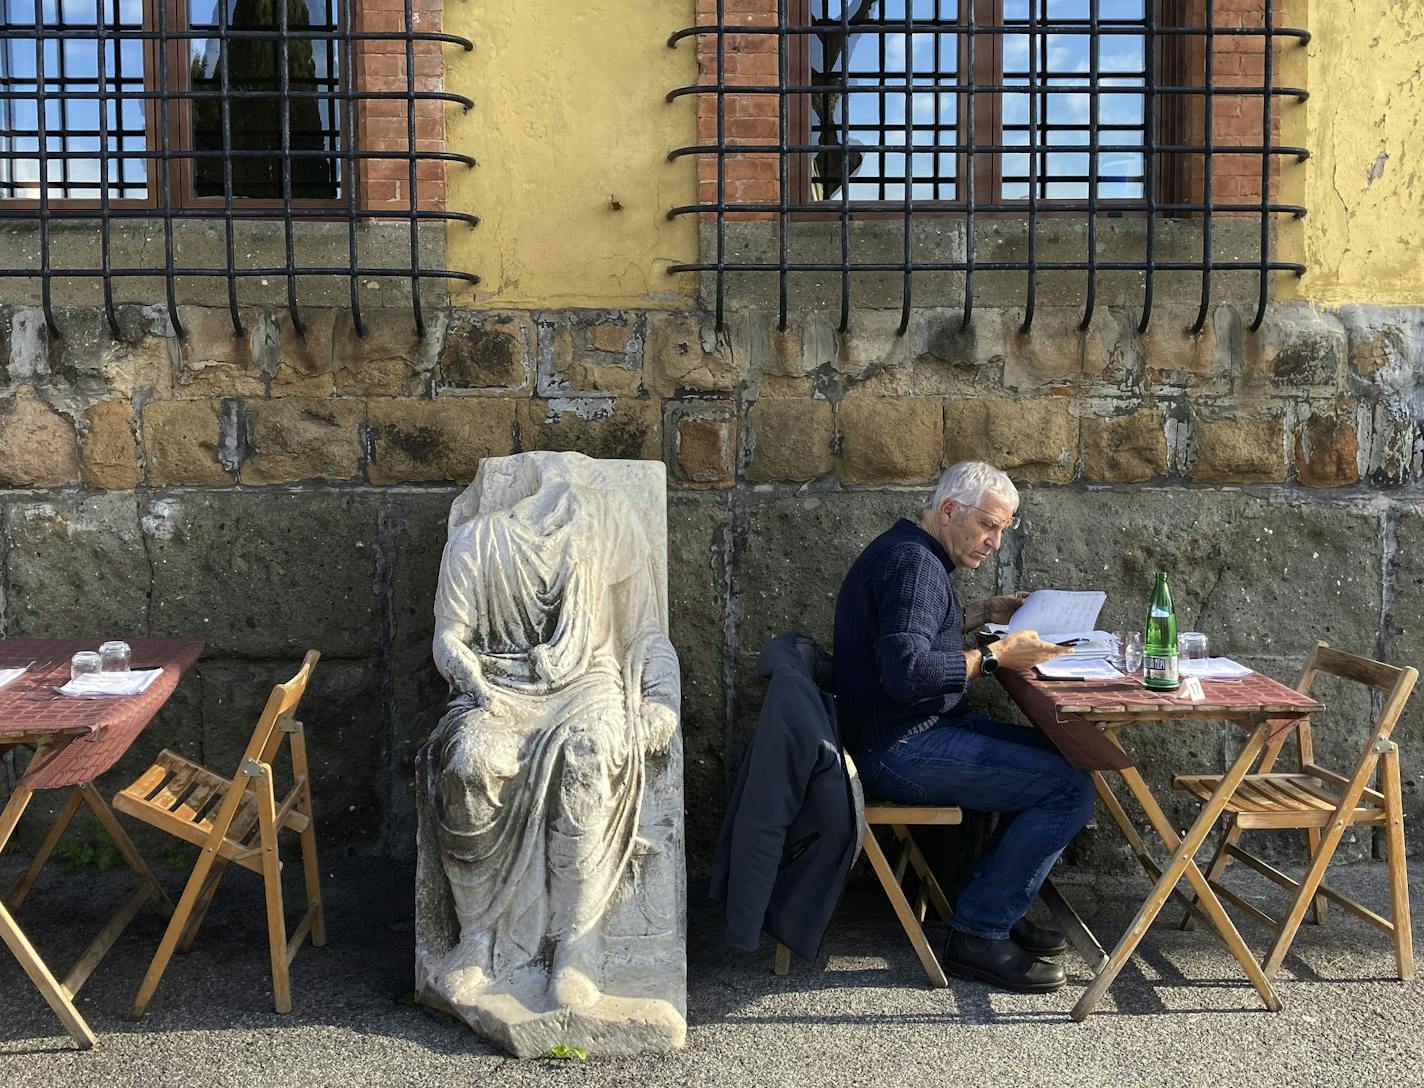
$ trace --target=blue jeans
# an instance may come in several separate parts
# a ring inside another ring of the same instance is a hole
[[[936,726],[884,748],[855,755],[868,796],[901,804],[953,805],[972,810],[1001,814],[994,834],[960,890],[952,927],[985,938],[1002,939],[1027,911],[1055,861],[1092,814],[1095,792],[1090,773],[1073,768],[1035,729],[1004,723],[976,714],[942,718]]]

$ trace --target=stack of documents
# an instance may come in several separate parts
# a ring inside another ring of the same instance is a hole
[[[1076,659],[1066,656],[1040,664],[1034,668],[1043,679],[1102,680],[1114,680],[1123,679],[1124,675],[1103,658],[1094,658]]]
[[[1105,640],[1111,643],[1111,635],[1094,629],[1106,595],[1100,591],[1083,592],[1042,590],[1032,592],[1013,615],[1009,624],[987,624],[984,628],[992,633],[1002,635],[1024,630],[1035,630],[1044,641],[1063,642],[1076,639]]]
[[[162,674],[162,668],[146,670],[84,674],[70,681],[58,689],[58,694],[74,697],[132,696],[141,693]]]
[[[1115,657],[1117,649],[1117,640],[1110,632],[1092,631],[1071,639],[1057,640],[1060,645],[1067,644],[1068,652],[1056,660],[1096,658],[1103,659]]]

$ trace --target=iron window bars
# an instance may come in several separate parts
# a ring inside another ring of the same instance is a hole
[[[1220,25],[1213,0],[1200,2],[1200,21],[1187,19],[1185,0],[1142,0],[1137,6],[1102,0],[765,0],[765,12],[713,0],[712,20],[674,32],[668,43],[712,41],[703,65],[713,81],[674,88],[666,97],[711,96],[715,110],[715,141],[674,148],[668,156],[710,158],[715,170],[715,198],[671,208],[669,218],[692,213],[715,222],[714,257],[670,267],[670,272],[715,272],[716,327],[724,326],[726,279],[731,273],[777,273],[780,328],[787,324],[788,278],[793,273],[840,273],[840,331],[849,327],[853,273],[902,273],[900,335],[909,327],[915,272],[963,272],[963,328],[972,321],[975,271],[1026,272],[1024,333],[1033,322],[1039,272],[1078,271],[1086,273],[1082,329],[1092,320],[1099,272],[1140,272],[1144,281],[1140,332],[1150,324],[1156,272],[1198,272],[1201,302],[1191,331],[1200,332],[1210,308],[1213,272],[1253,270],[1259,279],[1254,331],[1264,318],[1271,272],[1305,273],[1305,266],[1272,257],[1271,226],[1274,215],[1304,216],[1306,208],[1271,198],[1273,165],[1285,155],[1304,162],[1309,151],[1275,141],[1276,98],[1307,99],[1305,89],[1275,84],[1277,42],[1308,43],[1308,31],[1276,25],[1275,0],[1260,0],[1258,24]],[[890,214],[904,220],[904,253],[898,262],[855,260],[851,255],[850,222]],[[912,253],[911,223],[927,215],[958,215],[964,224],[965,250],[962,259],[917,260]],[[1084,261],[1040,260],[1036,245],[1040,219],[1045,213],[1085,215],[1088,247]],[[1026,219],[1027,253],[1023,260],[976,261],[975,220],[1006,214]],[[799,261],[788,258],[791,221],[829,213],[839,220],[840,261]],[[1100,215],[1145,217],[1145,251],[1138,260],[1099,259],[1096,230]],[[727,259],[728,218],[776,218],[778,243],[774,259]],[[1257,258],[1224,260],[1212,254],[1214,215],[1255,215],[1260,223]],[[1260,159],[1259,201],[1224,200],[1213,189],[1214,158],[1222,154]],[[775,143],[729,136],[728,104],[761,96],[775,99]],[[1230,97],[1259,102],[1260,141],[1224,143],[1214,130],[1215,103]],[[1200,219],[1202,246],[1198,260],[1165,260],[1157,253],[1156,222],[1169,216]],[[775,38],[776,82],[732,79],[729,43]],[[728,160],[759,157],[775,162],[775,199],[744,199],[728,185]],[[1261,59],[1259,81],[1217,81],[1216,54],[1228,40],[1237,54],[1250,41]],[[1111,43],[1140,42],[1140,66],[1101,63]],[[1171,162],[1191,162],[1199,176],[1192,190],[1163,183]],[[1065,121],[1053,117],[1054,104],[1071,100],[1078,114]],[[1196,133],[1187,132],[1183,105],[1198,102]],[[1122,116],[1121,102],[1140,99],[1140,120]],[[932,40],[929,64],[917,64],[918,42]],[[1076,48],[1076,64],[1054,59],[1064,45]],[[998,65],[986,79],[983,59],[987,50]],[[934,96],[926,117],[918,107],[922,95]],[[1181,58],[1194,47],[1201,56],[1190,66]],[[985,105],[994,124],[984,140]]]
[[[234,331],[243,336],[237,289],[240,279],[283,278],[293,326],[302,333],[297,286],[299,277],[345,277],[356,329],[366,335],[357,282],[366,276],[409,280],[416,329],[424,335],[420,282],[433,278],[479,282],[475,274],[422,266],[419,233],[424,222],[479,222],[474,214],[420,206],[420,163],[476,161],[464,153],[433,149],[417,138],[417,104],[453,102],[472,109],[467,96],[422,87],[417,74],[417,42],[473,46],[457,35],[419,30],[412,0],[376,29],[359,29],[352,0],[201,0],[212,16],[202,18],[199,0],[3,0],[5,17],[0,23],[0,221],[37,223],[38,261],[24,268],[0,263],[0,280],[39,277],[43,310],[51,336],[62,335],[53,311],[52,284],[58,278],[100,279],[110,329],[119,332],[112,282],[121,277],[163,277],[170,322],[180,336],[176,281],[189,277],[224,278]],[[162,267],[115,267],[111,254],[114,223],[129,220],[162,221]],[[224,264],[211,268],[180,264],[175,249],[175,221],[221,221],[224,229]],[[282,223],[284,263],[274,266],[245,266],[239,261],[236,223],[265,220]],[[379,267],[362,261],[358,224],[381,220],[405,224],[410,259]],[[300,223],[322,220],[346,223],[346,263],[310,264],[300,261]],[[52,224],[98,222],[98,261],[56,267],[51,256]],[[405,199],[380,205],[364,195],[358,165],[383,160],[404,163]],[[382,102],[404,103],[403,144],[388,132],[383,147],[362,146],[366,117]],[[374,89],[358,76],[357,57],[377,50],[396,57],[401,89]]]

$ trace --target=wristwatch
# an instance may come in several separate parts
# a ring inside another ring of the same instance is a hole
[[[990,647],[986,646],[981,649],[981,672],[986,675],[994,673],[999,667],[1000,663]]]

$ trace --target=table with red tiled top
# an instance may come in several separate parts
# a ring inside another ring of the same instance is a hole
[[[1098,795],[1155,885],[1111,955],[1106,955],[1082,921],[1052,885],[1045,885],[1045,901],[1097,974],[1071,1012],[1080,1022],[1090,1014],[1169,899],[1175,899],[1213,929],[1240,963],[1268,1008],[1279,1009],[1280,1001],[1193,858],[1258,756],[1269,762],[1299,722],[1324,708],[1318,702],[1271,678],[1254,672],[1238,681],[1202,681],[1204,700],[1195,703],[1180,693],[1151,692],[1129,676],[1109,681],[1044,680],[1031,671],[999,670],[996,674],[1007,693],[1074,767],[1092,772]],[[1186,719],[1230,720],[1242,728],[1244,745],[1190,829],[1179,838],[1117,735],[1124,728],[1168,727],[1164,723]],[[1106,772],[1117,773],[1141,806],[1153,830],[1172,854],[1167,864],[1159,868],[1105,777]],[[1196,897],[1191,901],[1176,891],[1176,884],[1186,875]]]
[[[144,692],[133,696],[70,698],[56,692],[69,676],[69,660],[76,651],[95,649],[102,640],[0,639],[0,668],[26,668],[25,673],[0,689],[0,754],[18,747],[33,747],[34,753],[0,814],[0,853],[4,848],[37,789],[69,789],[69,794],[33,862],[0,905],[0,935],[80,1047],[94,1046],[95,1037],[74,1006],[73,999],[109,948],[150,898],[164,914],[172,914],[172,904],[92,783],[120,759],[200,657],[204,643],[194,640],[130,639],[133,669],[163,668],[163,672]],[[16,923],[13,913],[23,902],[81,804],[88,804],[125,861],[139,875],[140,886],[78,959],[62,983],[55,978]]]

